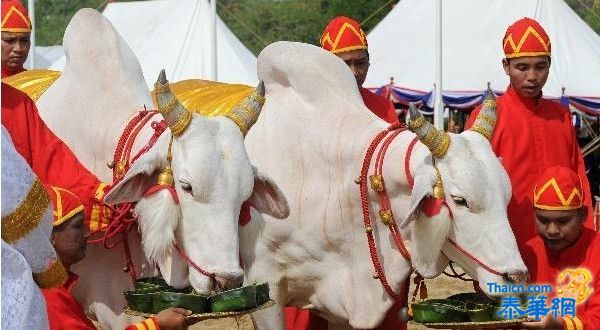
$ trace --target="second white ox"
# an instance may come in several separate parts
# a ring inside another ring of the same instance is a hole
[[[278,218],[287,217],[287,203],[273,182],[258,173],[249,160],[244,147],[244,133],[256,120],[246,110],[261,113],[256,100],[246,100],[245,110],[231,117],[204,118],[200,115],[188,113],[171,94],[162,76],[158,82],[158,100],[164,116],[156,115],[140,130],[130,155],[135,155],[150,139],[154,132],[149,123],[165,119],[169,127],[157,140],[155,144],[136,161],[106,197],[107,202],[139,201],[136,208],[144,250],[147,256],[158,263],[167,281],[178,288],[190,284],[199,292],[208,292],[216,288],[241,285],[243,273],[240,265],[238,243],[238,217],[242,203],[248,199],[258,209]],[[137,59],[109,22],[97,11],[85,9],[78,12],[67,27],[64,38],[67,61],[62,75],[45,93],[37,103],[42,117],[53,132],[68,144],[83,164],[105,182],[112,182],[112,171],[105,165],[112,159],[120,134],[142,106],[152,103]],[[123,316],[117,320],[125,304],[123,291],[131,289],[131,278],[121,270],[123,263],[123,246],[108,251],[99,245],[90,245],[86,259],[75,268],[81,279],[74,293],[87,310],[95,315],[104,327],[120,329],[129,321]],[[138,277],[154,274],[154,269],[144,256],[139,236],[135,230],[129,240]],[[156,183],[160,172],[171,164],[174,186],[180,204],[176,204],[167,189],[145,198],[143,193]],[[207,277],[193,267],[189,267],[172,249],[174,241],[180,244],[191,260],[215,277]],[[170,149],[173,160],[167,158]]]
[[[314,310],[331,321],[348,324],[356,328],[372,328],[380,323],[394,302],[376,277],[366,235],[370,230],[363,222],[358,179],[367,148],[376,135],[389,126],[365,108],[353,77],[345,64],[333,55],[314,46],[289,42],[278,42],[265,48],[258,57],[259,78],[265,83],[267,100],[258,121],[246,138],[246,146],[251,160],[276,180],[290,204],[290,218],[284,222],[251,222],[242,231],[241,243],[248,281],[268,279],[272,294],[280,305],[293,305]],[[387,228],[379,219],[376,193],[369,189],[368,201],[374,239],[385,278],[396,293],[413,267],[426,278],[441,274],[449,258],[461,265],[485,289],[488,282],[504,283],[505,277],[523,279],[527,272],[507,220],[506,209],[511,193],[509,178],[484,135],[473,131],[447,135],[434,129],[413,109],[413,121],[421,141],[409,152],[409,146],[416,134],[402,131],[389,145],[382,167],[385,184],[397,224],[404,228],[402,236],[410,255],[410,261],[402,256]],[[423,211],[424,200],[434,195],[438,167],[446,203],[436,215],[428,216]],[[277,326],[256,318],[258,325],[271,328]],[[484,120],[479,122],[485,131],[494,129]],[[414,187],[409,186],[406,171],[414,178]],[[447,151],[440,154],[445,142],[450,142]],[[409,168],[403,164],[410,152]],[[370,175],[374,169],[374,160],[369,167]],[[486,120],[494,121],[492,112]],[[438,156],[434,161],[430,149]]]

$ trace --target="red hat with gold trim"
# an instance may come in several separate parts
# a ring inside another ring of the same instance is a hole
[[[2,8],[2,23],[1,32],[31,32],[31,22],[28,16],[28,12],[19,0],[2,0],[1,4]]]
[[[551,43],[549,38],[542,26],[535,20],[525,17],[512,24],[507,30],[503,39],[503,47],[506,58],[512,58],[534,56],[551,56]]]
[[[572,210],[577,209],[583,206],[584,193],[583,192],[581,180],[578,174],[568,168],[560,166],[554,166],[546,169],[538,179],[534,189],[534,207],[546,210]]]
[[[333,53],[337,53],[368,48],[366,36],[359,23],[353,19],[343,16],[338,16],[331,20],[324,30],[320,40],[321,47]]]
[[[84,211],[84,207],[82,203],[78,197],[73,193],[69,190],[57,187],[50,186],[48,190],[52,201],[54,205],[54,219],[53,226],[56,227],[60,225],[71,218],[78,213]]]

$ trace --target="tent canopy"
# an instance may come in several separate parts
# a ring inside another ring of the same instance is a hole
[[[485,89],[489,81],[493,90],[504,91],[509,82],[502,68],[501,61],[503,57],[502,40],[507,27],[515,21],[523,17],[535,18],[544,27],[552,42],[552,61],[549,78],[544,88],[544,95],[553,98],[561,98],[563,86],[566,95],[591,104],[593,110],[596,101],[600,113],[600,71],[600,37],[561,0],[444,0],[442,4],[442,14],[443,28],[442,37],[443,77],[442,84],[445,102],[447,93],[471,95]],[[368,35],[371,65],[365,85],[374,87],[389,84],[390,77],[394,77],[394,83],[407,89],[402,91],[410,93],[410,89],[427,93],[433,89],[436,71],[435,62],[435,1],[402,0],[394,8]]]
[[[169,81],[207,78],[208,55],[209,36],[207,32],[209,21],[210,4],[205,0],[155,0],[151,1],[117,2],[109,3],[103,13],[110,21],[134,52],[140,62],[144,76],[149,86],[152,86],[161,69],[165,68]],[[236,37],[218,16],[216,25],[217,59],[217,81],[257,85],[256,58]],[[53,69],[61,69],[64,65],[64,57],[52,66]]]

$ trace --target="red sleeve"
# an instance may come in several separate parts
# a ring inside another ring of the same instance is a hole
[[[571,161],[573,169],[577,168],[577,171],[582,183],[582,187],[584,191],[584,204],[587,209],[587,217],[585,221],[585,226],[594,230],[599,231],[598,224],[594,224],[594,216],[593,203],[591,194],[591,190],[585,167],[585,164],[583,158],[582,153],[579,147],[578,142],[576,135],[575,129],[571,126],[572,136],[572,147],[573,149],[571,153],[572,157],[572,161]]]
[[[57,288],[43,289],[42,291],[46,301],[50,330],[57,330],[66,329],[73,330],[95,330],[96,328],[91,321],[85,314],[81,306],[67,291],[64,287],[55,287]]]
[[[148,318],[141,322],[127,326],[124,330],[160,330],[158,323],[155,318]]]
[[[3,83],[2,88],[2,123],[8,131],[19,154],[23,156],[34,172],[45,185],[51,185],[70,190],[79,197],[85,207],[86,220],[89,222],[92,211],[91,197],[96,196],[96,192],[100,186],[100,181],[80,163],[68,147],[59,138],[54,135],[39,116],[37,109],[33,101],[25,94]]]
[[[583,325],[583,329],[588,330],[600,330],[600,284],[599,286],[600,281],[596,280],[596,285],[592,294],[588,301],[586,310],[577,315],[576,318],[580,319]]]

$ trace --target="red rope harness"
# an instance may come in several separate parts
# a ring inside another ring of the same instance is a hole
[[[88,240],[89,243],[102,243],[105,248],[111,249],[121,243],[123,244],[125,261],[124,271],[128,271],[132,280],[134,283],[137,277],[131,255],[128,238],[130,232],[136,227],[138,219],[133,210],[135,203],[122,203],[115,206],[110,206],[99,200],[95,200],[94,202],[111,211],[111,219],[107,227],[99,229],[90,233],[92,235],[103,232],[103,236],[97,239]],[[129,122],[120,137],[114,152],[113,165],[113,181],[110,187],[114,187],[122,178],[133,162],[152,147],[167,127],[165,122],[153,122],[154,133],[147,144],[138,152],[132,161],[129,160],[133,144],[140,131],[157,112],[157,111],[142,110]]]
[[[155,121],[150,124],[155,131],[145,146],[141,148],[135,156],[131,159],[131,152],[136,139],[139,133],[157,112],[144,109],[137,114],[127,125],[120,137],[114,152],[113,165],[113,182],[111,188],[121,181],[133,163],[152,148],[158,139],[166,129],[167,125],[165,121]],[[96,201],[99,205],[108,208],[112,211],[112,218],[108,226],[92,233],[92,235],[101,231],[105,233],[102,238],[89,240],[89,243],[102,243],[105,248],[110,249],[116,247],[119,243],[123,243],[126,266],[124,267],[124,271],[128,271],[134,283],[137,277],[131,255],[128,239],[128,234],[137,226],[138,218],[133,211],[135,204],[130,202],[118,204],[115,208],[107,205],[101,201]],[[177,195],[172,186],[162,185],[155,185],[144,191],[144,196],[148,196],[162,189],[167,189],[172,196],[175,203],[179,203]],[[214,279],[215,275],[204,270],[188,257],[183,250],[175,244],[175,248],[186,261],[191,266],[199,272],[210,278]],[[115,236],[120,236],[114,243],[110,243]]]
[[[363,218],[371,259],[375,270],[375,274],[388,294],[396,301],[403,299],[403,294],[394,292],[387,280],[382,266],[380,262],[374,237],[368,202],[367,176],[371,161],[377,147],[386,136],[388,137],[383,144],[377,156],[375,165],[376,171],[376,175],[381,175],[384,157],[387,149],[395,137],[399,135],[401,132],[406,130],[405,124],[395,123],[385,130],[376,135],[368,148],[362,165],[360,179],[360,193]],[[389,228],[397,246],[404,257],[410,260],[410,257],[394,225],[390,225]],[[379,201],[383,210],[391,211],[389,197],[385,191],[384,185],[382,179],[382,190],[377,192]],[[388,136],[389,133],[393,133],[389,136]]]
[[[215,274],[204,270],[198,265],[186,254],[182,248],[181,248],[176,244],[174,244],[175,249],[177,250],[181,257],[185,259],[187,263],[199,272],[208,277],[212,279],[215,279]]]

